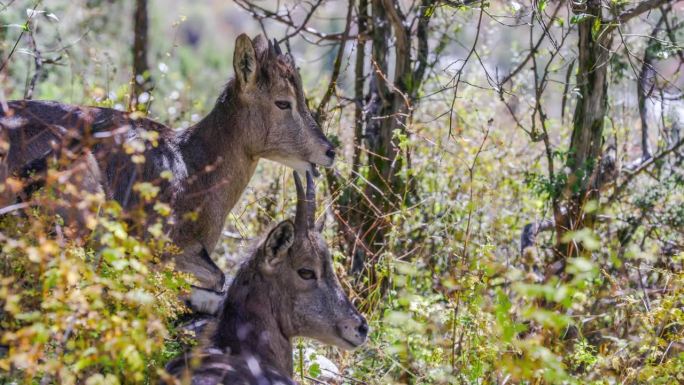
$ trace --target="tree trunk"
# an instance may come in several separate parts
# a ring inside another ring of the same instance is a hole
[[[578,63],[577,84],[580,96],[577,101],[573,121],[573,128],[566,166],[569,170],[567,184],[560,201],[565,210],[556,210],[556,223],[558,252],[565,258],[576,256],[580,251],[578,245],[572,242],[562,242],[566,232],[577,230],[584,227],[593,228],[594,215],[585,213],[584,208],[587,202],[599,199],[599,190],[595,185],[597,172],[602,150],[604,120],[607,109],[608,73],[610,40],[611,32],[602,33],[604,27],[600,0],[589,0],[580,6],[586,7],[581,11],[588,16],[578,23],[579,40],[578,45],[579,58]]]
[[[133,84],[130,105],[132,110],[137,110],[146,111],[150,95],[149,94],[152,88],[152,81],[149,67],[147,59],[148,43],[148,23],[147,0],[136,0],[135,4],[134,19],[134,42],[132,50],[133,60],[133,77],[132,82]],[[147,98],[139,100],[142,93],[147,93]]]
[[[579,36],[578,47],[579,53],[577,75],[577,85],[580,95],[576,103],[569,151],[566,165],[569,170],[568,179],[560,201],[565,210],[555,210],[556,222],[557,250],[563,258],[575,256],[580,252],[578,245],[573,242],[563,242],[566,232],[577,230],[584,227],[593,228],[595,215],[583,212],[586,202],[599,199],[599,189],[594,185],[603,143],[603,124],[608,104],[608,67],[610,40],[610,32],[602,34],[603,22],[600,0],[588,0],[583,11],[588,16],[578,23]]]
[[[356,224],[365,247],[357,251],[353,265],[354,272],[360,272],[366,262],[373,263],[383,249],[385,236],[390,223],[387,213],[398,209],[404,196],[405,184],[399,173],[403,166],[395,136],[395,132],[405,132],[405,126],[410,100],[403,100],[407,94],[405,79],[410,75],[410,39],[402,24],[402,19],[398,12],[398,5],[388,0],[372,0],[371,7],[373,26],[372,35],[371,76],[366,108],[365,131],[364,135],[368,169],[367,180],[364,190],[364,197],[360,201],[362,205]],[[395,38],[396,61],[394,67],[395,75],[394,80],[389,79],[389,66],[388,59],[393,33]],[[372,267],[369,271],[372,276]]]
[[[435,0],[421,0],[421,6],[416,9],[417,27],[413,35],[406,17],[397,0],[360,0],[358,10],[358,36],[355,69],[355,94],[356,102],[354,136],[354,151],[351,177],[354,185],[345,184],[331,173],[327,174],[331,193],[337,196],[335,211],[348,254],[352,256],[351,271],[368,290],[380,284],[380,295],[385,284],[377,274],[376,264],[386,247],[386,237],[391,224],[390,213],[402,209],[410,185],[401,174],[407,166],[408,153],[402,156],[398,136],[405,135],[412,108],[424,77],[427,72],[429,51],[428,38],[428,26]],[[411,39],[417,39],[416,57],[411,56]],[[371,44],[370,56],[365,54],[366,36]],[[364,97],[365,77],[369,78],[368,90]],[[389,62],[390,57],[394,57],[394,63]]]
[[[388,116],[392,115],[391,95],[385,77],[388,72],[387,58],[391,33],[390,24],[387,19],[387,15],[381,0],[371,0],[371,18],[373,25],[371,40],[370,81],[369,90],[366,98],[365,115],[364,147],[366,148],[368,171],[366,178],[368,182],[364,189],[363,198],[354,201],[359,203],[356,214],[350,217],[352,226],[363,243],[362,247],[355,247],[354,259],[352,265],[352,273],[358,274],[362,272],[367,261],[373,258],[375,253],[380,249],[386,226],[382,218],[387,203],[384,198],[391,188],[390,175],[390,168],[391,160],[396,156],[393,146]]]

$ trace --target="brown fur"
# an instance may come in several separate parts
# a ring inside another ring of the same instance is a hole
[[[45,170],[53,158],[70,167],[85,160],[91,169],[89,175],[78,180],[85,191],[104,191],[108,198],[117,200],[127,211],[142,206],[148,214],[153,213],[153,203],[141,202],[132,189],[136,182],[152,182],[160,187],[159,200],[171,203],[175,222],[167,229],[173,241],[182,251],[173,257],[177,267],[196,276],[201,287],[219,291],[223,289],[223,274],[202,251],[212,251],[218,242],[226,217],[247,185],[260,158],[276,160],[301,171],[312,170],[314,164],[332,166],[334,149],[313,119],[305,101],[300,79],[291,57],[282,53],[259,35],[252,41],[243,34],[236,41],[234,64],[236,79],[230,81],[211,112],[196,125],[185,130],[177,131],[151,120],[112,109],[74,106],[44,101],[15,101],[8,103],[8,110],[0,110],[0,132],[11,144],[5,156],[0,150],[0,185],[11,177],[18,178],[31,172]],[[145,163],[136,165],[121,144],[142,141],[144,131],[155,131],[160,135],[156,145],[145,141]],[[0,208],[13,203],[20,193],[6,182],[4,192],[0,190]],[[167,170],[174,174],[171,180],[161,179],[161,173]],[[196,220],[188,220],[190,212],[196,215]],[[283,102],[289,103],[291,108],[282,109]],[[134,223],[143,229],[146,223]]]
[[[292,337],[305,336],[347,349],[354,348],[364,343],[368,330],[367,323],[345,295],[335,274],[330,253],[319,232],[313,226],[313,209],[305,209],[313,199],[313,184],[309,176],[307,199],[298,183],[298,209],[294,224],[288,220],[277,225],[240,269],[230,287],[210,347],[195,354],[186,354],[169,363],[166,371],[179,378],[192,376],[192,384],[231,384],[235,383],[258,384],[292,384]],[[303,268],[314,272],[314,279],[306,279],[300,273]]]

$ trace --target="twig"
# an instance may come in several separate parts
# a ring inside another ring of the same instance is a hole
[[[35,204],[32,202],[21,202],[23,203],[19,203],[7,206],[0,208],[0,216],[3,215],[10,213],[10,212],[26,208],[31,206]]]
[[[311,17],[312,17],[316,10],[323,2],[322,0],[318,0],[316,3],[311,6],[311,8],[307,14],[301,25],[292,32],[287,34],[284,38],[280,39],[279,42],[283,42],[296,35],[305,28]],[[348,30],[345,31],[348,32]]]
[[[11,6],[16,0],[12,0],[10,1],[6,4],[2,4],[3,6],[3,7],[0,11],[0,13],[3,12]]]
[[[671,153],[675,151],[684,145],[684,137],[680,141],[673,145],[668,149],[664,150],[655,156],[646,160],[636,167],[636,169],[627,172],[627,175],[623,182],[616,186],[614,192],[609,199],[609,202],[613,202],[616,198],[617,199],[630,182],[639,174],[655,163],[656,163]]]
[[[574,58],[570,63],[566,72],[565,82],[563,91],[562,95],[561,108],[561,123],[564,123],[565,112],[565,108],[567,103],[569,87],[570,87],[570,81],[576,60]]]
[[[464,69],[476,48],[480,35],[482,22],[484,11],[484,0],[480,0],[480,11],[478,21],[475,38],[470,50],[464,60],[463,65],[459,68],[458,73],[452,80],[453,82],[455,78],[455,83],[453,96],[451,102],[449,116],[449,126],[448,137],[452,137],[453,123],[452,117],[455,103],[458,93],[458,87]]]
[[[35,67],[35,72],[26,90],[24,95],[24,99],[28,100],[32,99],[35,87],[38,80],[42,73],[43,67],[43,62],[42,55],[40,51],[37,46],[37,42],[36,42],[33,29],[29,27],[28,35],[29,39],[29,45],[33,51]],[[38,24],[35,24],[36,29]]]
[[[475,3],[480,1],[478,0],[442,0],[443,3],[452,7],[461,7],[473,5]]]
[[[4,69],[13,55],[21,39],[28,28],[28,24],[31,18],[36,14],[35,11],[37,7],[41,4],[42,0],[38,0],[35,4],[31,11],[29,13],[27,19],[25,23],[26,28],[23,28],[13,47],[10,51],[7,58],[0,66],[0,73]]]
[[[471,230],[471,223],[473,208],[472,202],[473,196],[474,174],[475,168],[479,157],[489,136],[491,126],[491,122],[487,126],[484,137],[481,142],[475,155],[472,163],[468,169],[469,179],[469,199],[470,207],[468,211],[466,230],[463,249],[463,256],[462,260],[465,262],[468,257],[468,246],[470,238]]]
[[[509,81],[519,73],[529,61],[537,52],[542,43],[547,36],[550,37],[549,31],[545,28],[542,34],[523,61],[518,64],[518,66],[499,82],[499,87],[503,90],[503,85]],[[551,16],[551,20],[555,19],[563,3],[564,2],[559,2],[555,8]]]
[[[648,0],[640,2],[634,7],[623,12],[612,20],[607,22],[608,27],[606,28],[605,32],[609,32],[621,24],[623,24],[635,17],[659,7],[668,3],[674,3],[674,0]]]
[[[367,383],[361,380],[335,372],[331,370],[326,368],[322,368],[322,370],[326,371],[332,374],[340,377],[353,382],[356,383],[363,385],[368,385]]]
[[[324,118],[324,113],[325,109],[337,87],[337,82],[339,77],[341,65],[352,22],[352,12],[354,8],[355,0],[349,0],[349,4],[346,19],[346,24],[342,39],[339,44],[339,49],[334,64],[330,82],[327,88],[326,92],[318,106],[316,112],[316,116],[320,125]]]
[[[317,384],[329,385],[328,383],[321,381],[309,376],[303,375],[302,377],[307,380],[313,382]]]
[[[273,20],[293,28],[299,28],[300,26],[294,23],[289,13],[285,16],[279,14],[254,4],[249,1],[243,0],[235,0],[235,3],[240,7],[251,14],[251,16],[260,22],[264,19],[268,19]],[[337,41],[342,39],[343,33],[335,33],[329,34],[318,31],[310,27],[305,26],[299,31],[318,37],[320,41],[324,40],[331,41]],[[352,40],[357,39],[357,35],[348,35],[346,38]]]

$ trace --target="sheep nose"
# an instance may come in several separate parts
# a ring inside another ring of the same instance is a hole
[[[330,147],[326,152],[326,156],[330,158],[330,159],[334,159],[336,154],[334,148]]]
[[[369,328],[366,320],[364,319],[362,319],[362,321],[360,325],[358,326],[357,330],[362,337],[364,338],[366,337],[369,330]]]

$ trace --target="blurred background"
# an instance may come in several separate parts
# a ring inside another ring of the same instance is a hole
[[[27,98],[145,111],[151,118],[178,129],[197,123],[212,107],[226,82],[233,76],[232,58],[235,39],[241,32],[276,39],[296,60],[310,107],[327,135],[339,145],[337,164],[317,180],[319,216],[327,218],[326,234],[342,284],[371,322],[372,337],[366,346],[350,354],[302,340],[295,354],[307,354],[306,367],[296,367],[300,382],[360,384],[440,384],[681,383],[684,370],[684,208],[682,72],[683,3],[675,1],[416,1],[324,0],[296,1],[140,0],[0,1],[0,101]],[[229,218],[215,260],[230,274],[241,261],[240,255],[275,223],[294,214],[294,190],[289,169],[264,160]],[[97,371],[121,378],[126,370],[94,358],[75,369],[87,346],[72,346],[74,357],[41,367],[45,371],[68,371],[78,383]],[[168,317],[158,346],[166,352],[161,358],[145,351],[136,382],[147,382],[179,348],[173,317]],[[43,365],[49,353],[30,353],[27,345],[22,359]],[[15,378],[26,378],[17,362],[6,358],[0,369],[20,368]],[[325,371],[312,356],[326,357],[335,367]],[[579,144],[584,134],[596,138],[584,148]],[[12,326],[20,330],[34,324],[28,321]],[[146,28],[135,20],[143,14]]]

